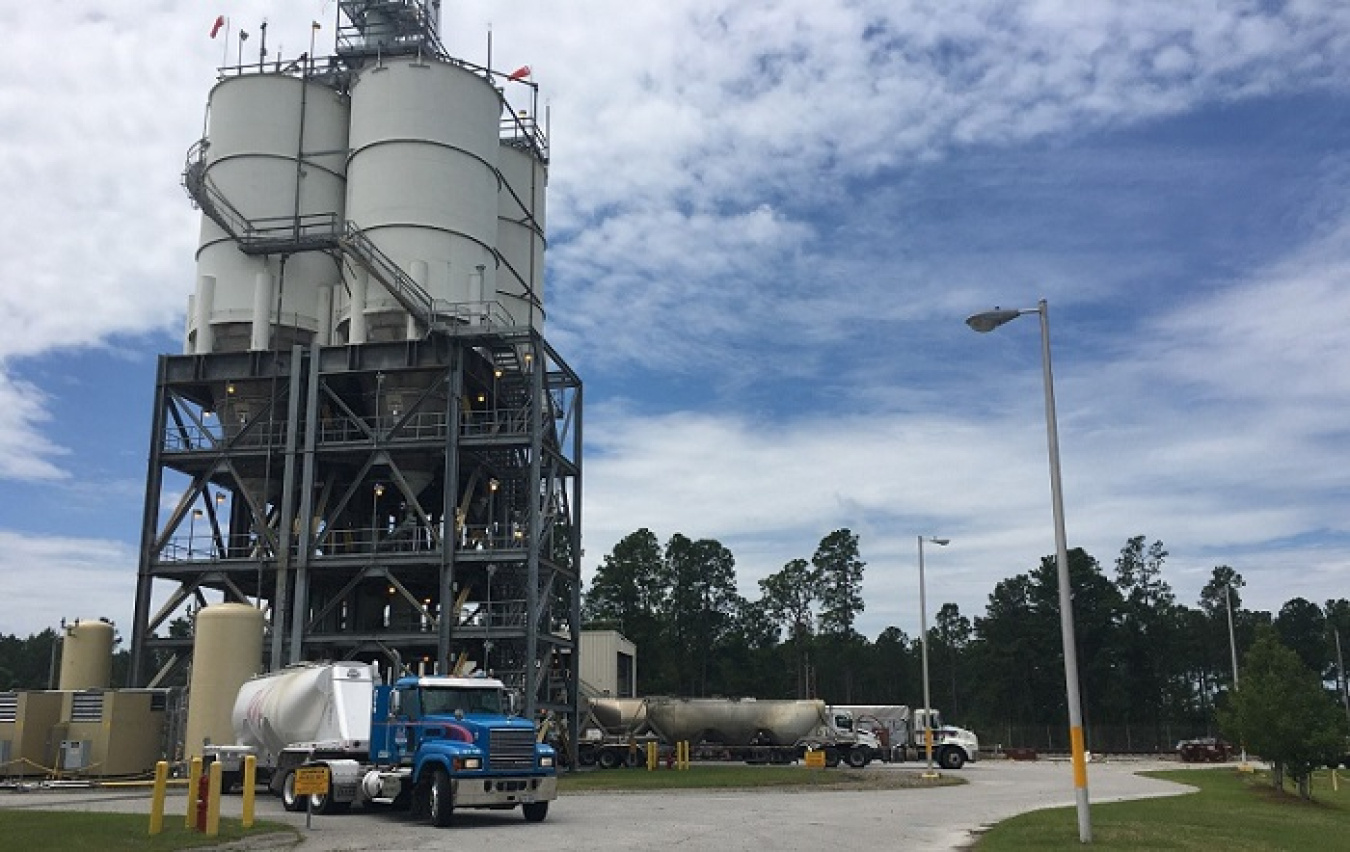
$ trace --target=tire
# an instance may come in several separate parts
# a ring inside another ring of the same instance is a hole
[[[309,797],[309,805],[313,813],[323,815],[332,815],[346,813],[350,810],[351,803],[336,800],[333,795],[331,771],[329,777],[329,792],[325,794],[314,794]]]
[[[845,760],[849,767],[856,769],[860,769],[866,767],[868,763],[868,756],[866,752],[863,748],[853,748],[848,750],[845,756]]]
[[[530,803],[522,805],[522,809],[525,820],[529,822],[541,822],[546,818],[549,806],[549,801]]]
[[[827,767],[833,768],[838,766],[840,762],[840,755],[838,749],[832,746],[828,746],[824,749],[825,755],[825,763]]]
[[[305,810],[306,804],[306,797],[297,796],[294,789],[295,783],[294,770],[287,770],[281,784],[281,796],[284,809],[289,812],[299,812]]]
[[[603,769],[613,769],[617,768],[621,765],[622,761],[619,755],[610,749],[606,749],[599,752],[596,757],[596,764]]]
[[[961,769],[965,762],[965,754],[958,748],[947,748],[940,751],[938,755],[938,761],[940,766],[945,769],[952,770],[956,770]]]
[[[243,775],[241,771],[233,771],[229,772],[223,772],[221,778],[221,791],[222,795],[231,793],[234,789],[242,784]]]
[[[433,825],[441,828],[451,826],[453,819],[453,793],[449,776],[443,768],[435,768],[429,790],[428,814]]]

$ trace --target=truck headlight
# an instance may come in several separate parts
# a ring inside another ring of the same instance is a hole
[[[554,757],[550,755],[546,756],[541,756],[539,763],[541,767],[554,767]]]
[[[456,759],[459,769],[464,770],[478,770],[482,768],[482,762],[480,757],[464,757]]]

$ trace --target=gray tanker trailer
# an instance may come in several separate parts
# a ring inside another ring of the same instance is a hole
[[[577,749],[580,763],[610,768],[641,763],[647,743],[654,742],[664,750],[680,742],[688,742],[695,757],[702,759],[730,759],[758,763],[792,763],[811,751],[822,751],[827,765],[863,766],[884,755],[878,738],[869,732],[855,731],[852,716],[848,712],[834,711],[820,700],[760,700],[756,699],[647,697],[626,699],[592,698]]]

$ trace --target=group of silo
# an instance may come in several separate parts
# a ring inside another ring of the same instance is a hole
[[[350,223],[435,301],[436,310],[472,322],[487,317],[500,324],[541,327],[546,163],[537,146],[515,144],[528,117],[512,114],[500,90],[481,72],[438,58],[394,55],[362,66],[342,87],[331,77],[258,72],[226,77],[214,87],[209,100],[208,138],[202,154],[203,179],[232,231],[203,214],[199,248],[197,288],[188,312],[185,346],[188,353],[281,349],[296,343],[354,344],[422,337],[425,332],[360,262],[346,262],[333,250],[305,250],[317,237],[341,235]],[[243,244],[284,246],[287,237],[293,244],[270,254],[244,253]]]

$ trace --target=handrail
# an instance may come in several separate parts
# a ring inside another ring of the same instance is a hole
[[[431,296],[413,279],[401,270],[397,264],[380,250],[374,243],[354,222],[348,221],[339,244],[371,274],[375,276],[400,305],[425,327],[430,328],[435,318],[435,304]]]

